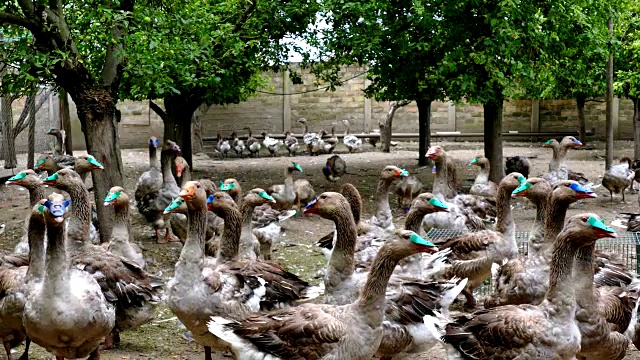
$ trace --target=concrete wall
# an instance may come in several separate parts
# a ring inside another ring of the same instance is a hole
[[[301,71],[303,85],[292,85],[287,73],[267,73],[271,84],[261,92],[244,103],[210,107],[206,113],[198,115],[202,118],[203,133],[204,137],[215,137],[218,132],[227,137],[234,130],[245,135],[244,127],[250,126],[255,135],[265,131],[272,133],[281,133],[290,129],[299,134],[303,128],[295,121],[303,117],[307,119],[311,131],[324,129],[329,133],[332,123],[344,119],[350,120],[352,132],[367,132],[378,127],[378,122],[384,120],[389,106],[389,102],[378,102],[364,97],[363,90],[367,85],[363,68],[352,66],[344,68],[340,75],[340,79],[350,79],[333,92],[325,89],[323,84],[316,84],[314,76],[307,71]],[[572,100],[516,100],[504,102],[504,130],[531,131],[578,130],[576,103]],[[150,135],[161,136],[163,131],[162,121],[149,107],[147,102],[122,101],[117,105],[123,115],[120,125],[120,141],[123,148],[143,147]],[[440,102],[433,102],[432,107],[432,131],[483,132],[483,107],[477,104]],[[632,124],[633,104],[627,99],[616,99],[614,105],[614,126],[616,139],[633,140]],[[418,112],[415,102],[396,111],[393,124],[395,132],[418,132]],[[604,139],[605,117],[605,102],[599,101],[586,103],[587,128],[596,128],[596,139]],[[57,99],[54,95],[51,112],[47,102],[37,114],[37,141],[50,141],[51,137],[41,135],[50,127],[57,127]],[[84,149],[84,139],[73,102],[71,102],[71,111],[74,148]],[[18,137],[17,152],[26,152],[26,131]],[[24,102],[23,98],[13,103],[16,122]],[[341,123],[336,127],[336,133],[342,133],[344,129]],[[536,122],[532,120],[532,113],[537,111],[539,115]]]

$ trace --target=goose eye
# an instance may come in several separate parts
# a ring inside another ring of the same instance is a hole
[[[587,222],[588,221],[588,217],[587,216],[583,216],[582,218],[581,216],[581,220],[584,222]]]

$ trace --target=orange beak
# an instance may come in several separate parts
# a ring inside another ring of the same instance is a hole
[[[183,198],[186,201],[192,200],[195,195],[195,189],[193,185],[187,185],[180,191],[179,196]]]
[[[181,177],[184,170],[184,167],[181,165],[176,164],[176,175],[179,177]]]

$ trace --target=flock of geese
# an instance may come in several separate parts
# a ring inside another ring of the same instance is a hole
[[[166,281],[146,271],[141,251],[134,245],[130,221],[130,197],[122,187],[111,188],[102,205],[113,206],[116,213],[110,241],[99,245],[92,237],[92,207],[84,180],[91,171],[100,171],[103,166],[91,157],[70,159],[58,152],[41,159],[35,167],[51,171],[43,180],[32,170],[21,171],[6,183],[29,189],[31,208],[25,219],[24,237],[14,252],[2,254],[0,266],[0,334],[9,360],[12,348],[26,340],[25,352],[20,359],[28,359],[29,342],[34,342],[61,359],[87,357],[98,360],[100,349],[118,344],[121,333],[152,321],[154,307],[163,301],[205,349],[205,359],[210,360],[213,352],[231,352],[236,359],[398,359],[410,359],[442,343],[450,359],[622,359],[630,342],[640,345],[640,332],[635,332],[638,299],[636,274],[612,255],[594,250],[597,239],[617,237],[596,213],[581,213],[565,219],[570,204],[597,197],[590,187],[570,178],[564,155],[580,142],[571,137],[544,144],[555,149],[549,171],[539,177],[511,171],[497,184],[488,181],[489,160],[479,155],[468,162],[480,170],[469,194],[459,193],[454,162],[440,145],[430,148],[426,155],[435,162],[433,192],[397,191],[412,176],[404,169],[390,164],[381,170],[376,191],[376,212],[369,220],[362,217],[362,199],[356,187],[345,182],[338,191],[316,195],[308,181],[292,177],[303,168],[293,161],[284,170],[284,183],[243,191],[237,179],[226,179],[217,185],[208,179],[193,180],[177,144],[152,137],[149,142],[149,169],[139,177],[134,195],[135,207],[155,229],[157,242],[179,241],[183,244],[173,277]],[[282,222],[300,214],[315,215],[333,221],[336,230],[316,242],[328,259],[321,286],[313,286],[271,259],[271,246],[278,238]],[[537,208],[527,257],[518,255],[511,201],[519,196],[529,199]],[[403,229],[395,227],[388,195],[395,190],[407,215]],[[494,292],[479,307],[472,291],[493,275],[496,279]],[[420,235],[434,227],[458,230],[459,236],[432,240]],[[322,172],[334,182],[337,156],[330,157]],[[465,297],[464,312],[448,310],[461,293]],[[613,182],[628,180],[626,176],[609,176]],[[526,159],[508,159],[522,168]]]
[[[292,135],[292,131],[286,131],[284,141],[270,137],[266,132],[262,132],[263,140],[261,145],[259,140],[252,136],[252,130],[248,127],[243,128],[248,132],[248,137],[246,141],[239,139],[237,132],[233,131],[228,139],[223,138],[219,132],[217,135],[216,151],[223,158],[228,156],[232,151],[239,157],[244,157],[246,150],[253,157],[258,157],[261,147],[266,148],[271,156],[277,156],[280,148],[284,146],[290,156],[295,156],[300,150],[306,150],[307,155],[331,154],[335,148],[339,144],[339,140],[335,134],[335,128],[339,122],[332,123],[330,134],[323,130],[317,133],[309,132],[306,118],[301,118],[296,121],[304,127],[303,138],[303,144],[299,144],[298,139]],[[356,136],[350,134],[350,124],[348,120],[342,120],[341,123],[346,127],[343,136],[343,143],[350,153],[355,151],[362,146],[362,140]],[[374,148],[378,141],[378,137],[374,137],[366,139]]]

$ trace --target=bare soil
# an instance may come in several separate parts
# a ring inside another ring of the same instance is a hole
[[[209,177],[216,181],[231,177],[238,179],[245,190],[257,187],[264,188],[283,181],[283,167],[290,161],[297,161],[304,169],[302,176],[309,180],[318,194],[327,191],[337,191],[343,182],[350,182],[357,186],[363,198],[365,219],[373,213],[373,200],[379,172],[385,165],[392,164],[404,167],[423,182],[425,191],[430,190],[432,183],[431,168],[417,168],[417,143],[401,143],[386,155],[367,145],[359,153],[345,154],[346,149],[340,146],[337,150],[347,163],[349,172],[358,175],[347,175],[339,183],[328,183],[323,177],[321,169],[329,155],[268,158],[265,151],[260,159],[246,158],[218,159],[214,153],[197,155],[194,160],[194,178]],[[122,334],[122,341],[119,348],[101,352],[102,359],[110,360],[121,359],[203,359],[203,348],[182,338],[184,331],[166,306],[159,306],[156,320],[136,330]],[[285,232],[280,243],[275,246],[275,259],[288,265],[291,271],[314,283],[320,282],[315,273],[326,263],[323,256],[313,245],[318,238],[332,230],[332,223],[318,217],[291,218],[283,225]],[[156,244],[152,237],[152,229],[135,210],[132,215],[134,238],[144,249],[151,271],[169,280],[180,251],[180,244]],[[6,231],[0,237],[0,249],[11,251],[21,236],[23,221],[28,205],[28,192],[16,187],[1,186],[0,191],[0,223],[6,223]],[[622,204],[617,196],[611,204],[607,189],[597,188],[598,198],[581,202],[569,210],[569,215],[587,211],[599,213],[608,223],[622,212],[638,211],[638,195],[627,193],[627,204]],[[586,150],[570,151],[568,164],[573,170],[582,172],[593,182],[599,185],[604,171],[604,143],[591,143]],[[484,144],[467,142],[442,143],[450,156],[458,161],[459,175],[463,184],[471,185],[475,170],[465,165],[474,155],[482,154]],[[505,143],[504,156],[523,155],[532,157],[532,177],[544,173],[551,158],[551,151],[541,147],[541,143]],[[125,188],[132,193],[138,176],[148,167],[146,149],[123,150],[122,155],[125,166]],[[529,231],[535,212],[531,206],[523,202],[518,204],[514,215],[519,231]],[[616,157],[633,156],[633,144],[629,142],[616,143]],[[442,347],[437,347],[420,357],[426,359],[446,359]],[[31,359],[54,359],[35,344],[30,351]],[[640,359],[639,353],[631,344],[626,359]],[[401,226],[405,218],[399,210],[394,219]],[[214,354],[214,359],[224,359],[223,354]],[[0,350],[0,359],[5,357]],[[396,203],[392,196],[392,207]]]

